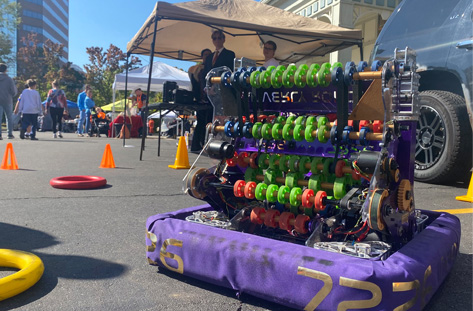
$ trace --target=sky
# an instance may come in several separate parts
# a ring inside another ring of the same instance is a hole
[[[126,45],[131,40],[141,27],[152,12],[156,3],[154,0],[75,0],[69,1],[69,61],[83,68],[84,65],[89,63],[88,56],[86,52],[86,47],[103,47],[105,51],[112,44],[118,47],[124,52],[126,52]],[[161,61],[173,66],[186,70],[196,63],[183,61],[165,59],[155,57],[154,61]],[[139,56],[142,65],[149,65],[149,56]],[[190,0],[166,0],[166,2],[173,3],[184,2]]]

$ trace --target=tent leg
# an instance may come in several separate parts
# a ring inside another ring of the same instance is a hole
[[[157,155],[158,157],[160,156],[160,152],[161,136],[162,119],[161,109],[160,111],[159,109],[159,116],[160,120],[159,122],[158,139],[158,151]]]

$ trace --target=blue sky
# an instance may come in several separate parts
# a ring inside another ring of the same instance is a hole
[[[89,63],[88,56],[86,52],[86,47],[102,47],[106,50],[112,43],[126,53],[126,45],[138,31],[151,13],[157,1],[149,0],[81,0],[73,0],[69,2],[69,61],[81,67],[85,64]],[[153,58],[156,60],[162,61],[170,65],[186,70],[196,63],[190,62],[178,61],[159,58]],[[143,65],[149,64],[149,56],[140,56]],[[184,2],[189,0],[166,0],[166,2],[173,3]]]

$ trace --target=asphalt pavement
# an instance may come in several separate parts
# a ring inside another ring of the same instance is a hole
[[[6,144],[12,142],[20,170],[0,170],[0,248],[23,250],[36,254],[43,260],[45,267],[44,274],[38,283],[23,293],[0,302],[0,310],[216,310],[259,310],[288,310],[288,308],[244,294],[238,298],[232,290],[219,287],[149,265],[146,259],[145,247],[146,219],[153,215],[202,204],[181,191],[181,185],[187,170],[172,170],[167,165],[173,164],[177,147],[176,140],[162,139],[161,156],[157,158],[157,141],[155,137],[147,139],[142,161],[139,160],[141,139],[129,139],[125,144],[119,139],[78,137],[71,133],[65,133],[63,139],[54,139],[51,132],[38,133],[38,141],[20,140],[16,131],[17,139],[0,141],[0,161],[3,157]],[[424,310],[472,310],[472,213],[457,214],[461,221],[462,236],[459,252],[454,268]],[[415,183],[416,208],[431,210],[472,208],[472,204],[455,200],[455,196],[466,194],[468,185],[460,184],[444,186]],[[64,190],[51,187],[49,183],[51,178],[69,175],[95,175],[107,178],[107,187],[93,190]],[[116,169],[103,169],[99,167],[107,143],[111,144]],[[0,268],[0,277],[14,273],[12,269]],[[191,163],[197,155],[189,154]]]

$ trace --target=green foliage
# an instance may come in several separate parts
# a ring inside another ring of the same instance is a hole
[[[2,25],[0,29],[0,62],[11,64],[13,60],[11,53],[14,42],[12,42],[12,36],[21,20],[19,14],[20,6],[15,1],[5,0],[0,0],[0,25]]]
[[[117,74],[121,73],[126,70],[126,54],[119,48],[111,44],[109,48],[105,51],[100,47],[94,47],[86,48],[86,51],[89,56],[90,64],[85,65],[84,67],[86,71],[86,82],[91,85],[94,90],[94,99],[97,106],[102,106],[111,103],[113,98],[113,92],[112,88],[115,76]],[[129,70],[137,67],[141,62],[138,58],[133,56],[129,60],[128,66]]]

